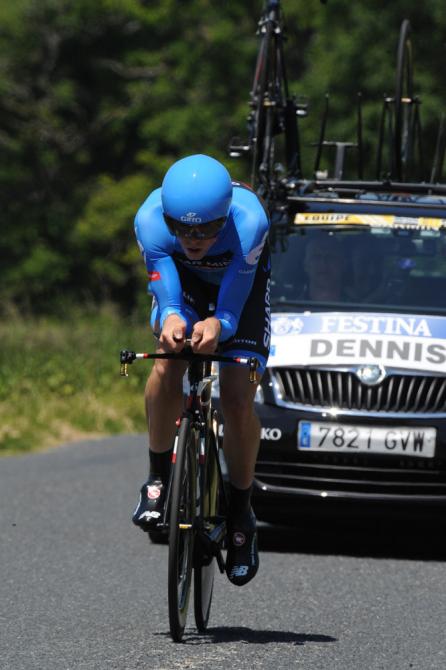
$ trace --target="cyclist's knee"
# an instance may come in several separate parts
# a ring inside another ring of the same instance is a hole
[[[254,414],[254,408],[253,393],[250,388],[233,386],[222,385],[220,396],[222,411],[226,419],[230,418],[234,421],[243,422],[248,420]]]
[[[183,375],[186,367],[182,361],[174,361],[170,360],[156,359],[148,380],[148,386],[155,385],[164,389],[167,391],[177,391],[181,388]]]

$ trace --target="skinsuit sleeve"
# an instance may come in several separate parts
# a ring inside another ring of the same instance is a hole
[[[181,285],[177,269],[172,257],[174,250],[175,238],[170,233],[164,221],[161,205],[161,188],[152,192],[137,212],[135,219],[135,232],[138,244],[148,272],[149,278],[148,290],[155,296],[160,312],[160,321],[161,329],[168,315],[177,314],[190,326],[186,313],[183,298]]]
[[[231,209],[235,230],[234,256],[223,278],[219,292],[215,316],[220,320],[222,327],[220,341],[225,341],[235,334],[243,307],[252,288],[257,267],[268,233],[270,223],[267,213],[259,199],[249,188],[237,188]]]

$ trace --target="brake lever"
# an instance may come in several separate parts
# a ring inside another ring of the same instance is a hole
[[[250,357],[249,360],[249,379],[250,383],[254,383],[257,381],[257,377],[256,372],[259,364],[258,359],[254,357]]]
[[[121,350],[120,355],[120,375],[123,376],[128,377],[128,365],[133,363],[136,358],[136,353],[132,351],[125,350]]]

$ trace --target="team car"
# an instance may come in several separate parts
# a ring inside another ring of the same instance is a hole
[[[256,396],[256,409],[261,421],[261,444],[255,473],[254,506],[260,520],[294,522],[307,514],[345,514],[389,511],[395,514],[438,509],[446,506],[446,197],[367,193],[351,199],[335,198],[321,192],[313,198],[295,197],[294,230],[276,245],[272,255],[271,304],[271,350],[267,368]]]
[[[446,199],[434,196],[365,194],[349,203],[320,196],[310,201],[302,198],[294,219],[295,229],[273,253],[271,292],[271,354],[257,398],[257,409],[262,425],[262,438],[255,478],[255,509],[260,519],[277,519],[276,504],[286,516],[296,519],[311,507],[312,514],[365,509],[352,503],[365,502],[375,513],[385,508],[406,513],[409,507],[440,507],[446,505]]]
[[[396,53],[396,69],[393,94],[384,96],[376,143],[363,141],[363,94],[357,94],[355,138],[326,139],[329,116],[329,98],[327,94],[313,161],[300,138],[300,119],[310,112],[304,96],[293,96],[289,91],[284,48],[284,21],[280,0],[267,1],[259,26],[260,45],[249,103],[248,139],[232,141],[229,155],[249,157],[251,165],[251,183],[265,201],[271,218],[272,271],[269,295],[271,314],[271,348],[268,364],[255,398],[261,425],[261,442],[255,473],[253,504],[258,518],[265,521],[295,523],[307,515],[374,514],[412,515],[446,511],[446,188],[442,173],[446,150],[446,128],[440,121],[435,148],[424,151],[419,96],[414,93],[411,24],[403,18]],[[425,159],[429,154],[433,162],[428,169]]]

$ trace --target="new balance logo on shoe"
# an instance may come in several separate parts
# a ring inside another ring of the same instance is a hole
[[[230,578],[237,577],[243,577],[247,575],[249,567],[246,565],[241,565],[237,566],[234,566],[231,571],[230,574]]]

